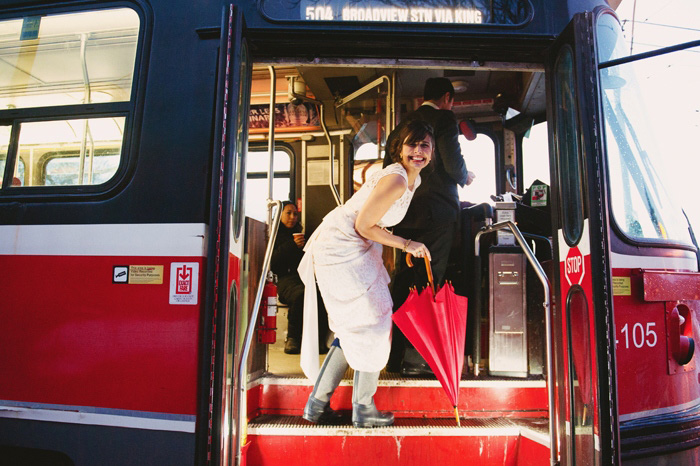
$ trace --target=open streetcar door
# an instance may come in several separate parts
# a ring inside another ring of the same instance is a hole
[[[615,336],[612,305],[610,257],[606,178],[603,162],[603,152],[595,28],[596,21],[603,10],[576,14],[551,48],[547,59],[548,87],[548,108],[551,178],[553,187],[554,225],[557,233],[554,237],[559,267],[553,321],[553,339],[557,394],[556,419],[559,436],[561,464],[619,464],[619,428],[617,418],[617,401],[615,357]]]
[[[236,364],[238,352],[239,328],[245,329],[247,314],[239,312],[241,305],[241,282],[244,248],[244,228],[243,187],[245,176],[245,157],[247,146],[248,109],[252,67],[247,43],[244,37],[245,25],[242,9],[231,4],[223,8],[218,62],[215,122],[212,146],[212,168],[210,213],[208,234],[206,308],[202,337],[201,376],[197,432],[197,464],[218,465],[234,464],[236,457],[236,436],[240,434],[235,414],[238,410],[234,388],[236,384]]]

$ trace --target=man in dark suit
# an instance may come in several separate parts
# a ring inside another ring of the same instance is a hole
[[[425,170],[421,174],[421,184],[415,193],[403,221],[394,227],[394,234],[422,242],[429,248],[432,259],[431,263],[435,285],[440,284],[444,278],[451,248],[458,224],[460,208],[457,185],[464,186],[471,183],[474,175],[467,170],[458,140],[459,130],[455,115],[451,110],[454,100],[454,88],[449,78],[428,78],[424,88],[424,102],[418,109],[408,115],[387,138],[386,147],[391,147],[392,141],[398,136],[399,130],[406,122],[415,119],[424,120],[433,127],[435,138],[435,151],[431,171]],[[403,252],[391,287],[395,311],[404,303],[411,286],[423,287],[428,282],[425,268],[419,263],[411,269],[406,267]],[[394,345],[389,363],[389,370],[396,371],[403,358],[404,337],[397,330],[394,334]],[[409,357],[401,370],[407,374],[422,372],[422,367],[411,368],[407,366]],[[384,167],[391,163],[391,157],[384,157]],[[423,366],[422,361],[413,365]]]

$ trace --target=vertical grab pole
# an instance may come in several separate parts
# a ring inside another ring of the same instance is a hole
[[[294,84],[295,78],[291,77],[290,95],[303,101],[317,104],[319,107],[319,118],[322,129],[328,142],[329,150],[329,158],[330,166],[329,171],[330,177],[329,184],[333,195],[337,205],[341,205],[342,203],[340,196],[334,182],[334,153],[331,136],[325,122],[325,105],[319,100],[314,99],[302,94],[297,93],[294,89]],[[306,144],[303,140],[301,144]],[[307,170],[303,170],[304,174]]]
[[[269,235],[271,231],[272,213],[271,204],[273,197],[274,165],[275,133],[275,114],[276,92],[276,72],[273,66],[271,64],[268,68],[271,82],[270,87],[269,119],[268,142],[268,155],[269,159],[268,164],[267,180],[268,184],[268,197],[267,195],[268,210],[267,223],[270,228]]]
[[[242,348],[238,362],[238,373],[235,382],[235,406],[237,406],[235,424],[238,427],[236,435],[236,450],[237,459],[236,464],[240,464],[241,449],[247,439],[247,421],[243,418],[247,414],[241,411],[241,404],[247,389],[247,381],[246,372],[248,359],[257,321],[259,317],[260,305],[265,284],[270,267],[271,258],[277,233],[281,215],[281,201],[277,200],[268,202],[268,212],[272,212],[272,208],[276,207],[274,219],[270,225],[270,232],[262,267],[260,278],[249,320],[246,329]]]
[[[554,379],[552,340],[551,302],[550,297],[550,286],[549,281],[544,271],[516,225],[510,221],[506,221],[483,227],[477,234],[475,238],[475,255],[479,256],[480,250],[479,248],[481,235],[504,229],[510,229],[525,254],[528,261],[535,271],[544,288],[544,301],[543,305],[545,310],[546,343],[547,361],[547,382],[548,404],[550,447],[550,462],[552,466],[558,464],[558,450],[557,433],[554,429],[554,406],[555,402],[554,395]]]
[[[89,134],[91,139],[90,160],[88,176],[88,184],[92,184],[93,173],[94,145],[87,117],[83,126],[83,132],[80,149],[79,164],[79,173],[77,185],[83,184],[85,168],[85,161],[87,149],[87,144],[86,140]],[[91,88],[86,61],[87,34],[80,34],[80,56],[82,72],[84,84],[84,92],[83,103],[87,104],[91,103]]]

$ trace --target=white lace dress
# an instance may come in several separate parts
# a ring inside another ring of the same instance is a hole
[[[392,302],[388,286],[390,278],[383,264],[381,244],[364,238],[357,233],[354,226],[358,213],[381,178],[390,174],[399,174],[408,182],[407,173],[401,164],[395,163],[372,175],[352,198],[329,213],[311,237],[305,248],[305,253],[298,270],[306,288],[305,296],[301,364],[306,376],[314,380],[319,373],[317,308],[315,288],[317,283],[329,317],[329,326],[339,340],[348,363],[356,371],[379,372],[387,363],[391,346]],[[406,189],[402,196],[392,204],[378,224],[381,228],[393,226],[403,219],[416,189],[421,182],[418,176],[412,189]]]

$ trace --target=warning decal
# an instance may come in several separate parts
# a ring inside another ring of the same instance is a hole
[[[129,276],[128,280],[129,284],[163,284],[163,265],[131,265],[129,268]]]
[[[150,284],[159,285],[163,283],[163,274],[164,266],[160,265],[120,265],[118,266],[113,266],[113,270],[112,283],[131,284]]]
[[[198,286],[199,264],[195,262],[193,263],[172,263],[170,271],[170,293],[169,304],[183,304],[196,305],[198,302]]]

